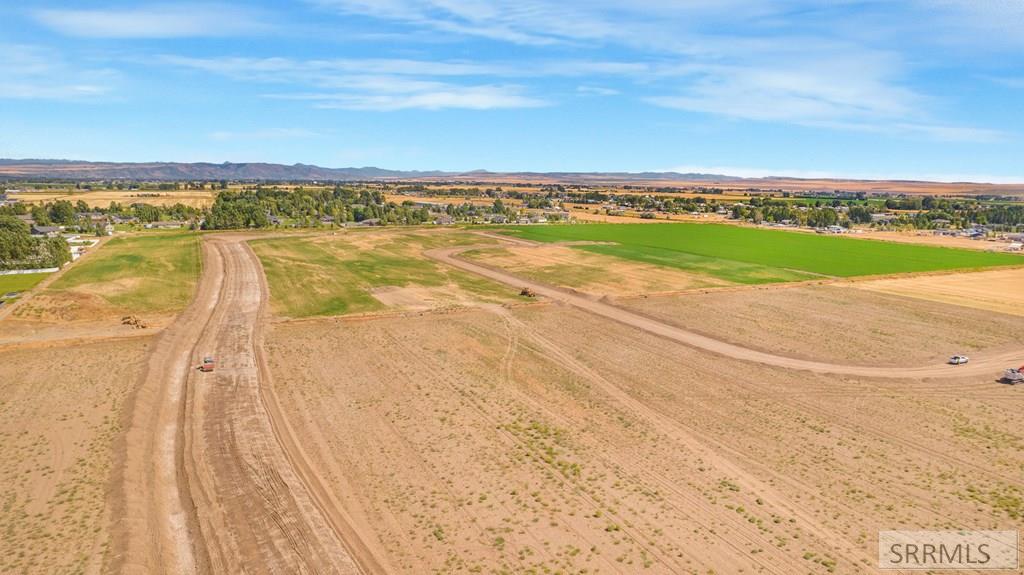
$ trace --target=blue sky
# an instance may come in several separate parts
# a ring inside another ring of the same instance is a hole
[[[829,0],[651,0],[578,2],[551,0],[311,0],[237,3],[4,2],[0,14],[0,157],[136,161],[261,161],[402,169],[572,171],[696,171],[751,175],[835,176],[1024,182],[1024,3],[1019,0]]]

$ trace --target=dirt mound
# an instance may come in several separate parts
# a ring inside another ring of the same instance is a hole
[[[31,300],[23,302],[12,314],[15,318],[48,322],[60,322],[109,319],[117,316],[117,311],[99,295],[68,291],[44,291],[35,295]]]
[[[137,329],[146,329],[149,327],[148,324],[143,321],[136,316],[132,315],[121,317],[121,324]]]

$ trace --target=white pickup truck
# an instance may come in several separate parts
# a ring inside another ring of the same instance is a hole
[[[1012,385],[1015,385],[1019,383],[1024,383],[1024,364],[1019,368],[1010,368],[1005,371],[1002,379],[1006,382]]]

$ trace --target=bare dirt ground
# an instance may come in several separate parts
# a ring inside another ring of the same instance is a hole
[[[1008,243],[974,240],[964,237],[938,236],[928,232],[904,232],[865,230],[857,234],[857,238],[865,238],[907,243],[988,251],[994,250],[999,251],[1004,251]]]
[[[117,464],[111,449],[121,429],[121,410],[125,407],[153,341],[149,337],[44,346],[34,342],[0,346],[0,519],[0,573],[98,573],[109,544],[106,498],[109,476]]]
[[[999,349],[989,350],[966,366],[949,367],[938,357],[924,365],[911,367],[904,361],[891,365],[876,366],[853,363],[835,363],[781,354],[774,351],[762,351],[755,345],[736,344],[725,338],[710,337],[696,331],[683,328],[666,317],[659,307],[662,317],[630,309],[601,299],[529,280],[496,268],[486,267],[463,259],[460,255],[470,247],[438,248],[424,252],[426,256],[492,280],[512,286],[523,286],[529,288],[536,294],[689,346],[719,355],[764,365],[821,373],[870,377],[922,378],[931,377],[949,377],[953,375],[975,375],[1000,372],[1007,365],[1013,365],[1024,352],[1014,336],[1017,332],[1012,329],[1003,335],[1011,342]],[[839,331],[834,331],[833,337],[838,337]]]
[[[852,283],[853,287],[873,291],[997,312],[1019,316],[1024,315],[1024,269],[1007,269],[964,274],[931,275],[905,278],[892,278]]]
[[[143,330],[122,324],[124,312],[112,306],[96,295],[66,291],[58,293],[40,292],[38,287],[32,297],[20,302],[0,324],[0,344],[33,341],[89,340],[98,338],[148,336],[171,323],[175,316],[167,314],[146,314],[144,318],[147,329]]]
[[[564,205],[572,217],[578,220],[609,223],[663,223],[671,221],[686,221],[691,222],[695,221],[711,223],[719,223],[728,221],[725,216],[713,213],[707,213],[696,216],[688,214],[667,214],[659,213],[656,218],[651,219],[639,218],[639,212],[633,212],[626,215],[609,215],[592,204],[583,204],[565,203]],[[669,194],[674,196],[685,197],[690,194]],[[596,209],[600,213],[593,213]]]
[[[666,267],[627,261],[617,258],[586,252],[561,245],[535,244],[519,245],[507,244],[502,247],[476,250],[463,253],[463,257],[490,266],[500,268],[521,276],[563,287],[578,289],[590,294],[614,296],[628,296],[648,293],[733,285],[709,276],[701,276]]]
[[[395,573],[548,572],[581,573],[862,573],[872,561],[878,529],[964,525],[1013,527],[1018,509],[1001,497],[1020,490],[1024,444],[1014,421],[1024,399],[1015,389],[969,378],[932,382],[821,376],[772,368],[712,355],[572,307],[537,306],[362,321],[327,320],[275,324],[266,341],[275,386],[290,422],[347,511],[363,521]]]
[[[347,517],[337,509],[315,470],[306,464],[301,446],[295,442],[287,423],[279,418],[275,399],[263,378],[260,331],[267,290],[257,259],[239,237],[224,236],[208,239],[204,246],[204,273],[194,303],[162,335],[138,393],[124,442],[124,471],[116,486],[113,549],[110,571],[126,573],[356,573],[361,568],[375,571],[372,557],[348,531]],[[215,357],[219,365],[214,373],[202,374],[195,369],[206,355]]]
[[[941,362],[950,355],[996,349],[1019,349],[1019,317],[985,310],[957,307],[896,294],[864,293],[875,281],[826,285],[774,286],[621,300],[621,305],[666,322],[719,339],[755,349],[806,359],[867,365],[910,365]],[[953,274],[880,281],[921,283],[951,281],[943,278],[962,278],[964,283],[976,274]]]
[[[31,336],[16,344],[0,344],[0,426],[4,483],[1,545],[11,545],[0,572],[219,573],[862,573],[873,564],[878,529],[1016,528],[1024,514],[1024,436],[1020,434],[1021,388],[994,384],[995,375],[1020,355],[1019,317],[834,285],[723,290],[677,297],[620,299],[573,292],[459,258],[471,245],[426,251],[435,261],[512,287],[529,286],[539,294],[536,305],[479,304],[471,308],[358,318],[266,322],[268,289],[259,261],[240,235],[216,235],[204,239],[204,270],[193,304],[155,337],[116,338],[87,344]],[[373,294],[407,310],[446,294],[384,287]],[[946,345],[973,346],[971,365],[956,368],[940,364]],[[205,355],[218,360],[213,374],[195,370]],[[894,350],[866,357],[873,345]]]
[[[24,192],[11,194],[12,197],[24,202],[40,203],[58,200],[68,200],[74,202],[81,200],[91,207],[108,207],[112,201],[128,205],[135,203],[144,203],[152,205],[169,206],[179,203],[194,207],[210,207],[213,203],[217,192],[212,190],[181,190],[159,191],[121,190],[105,190],[62,192],[54,189],[54,191]]]

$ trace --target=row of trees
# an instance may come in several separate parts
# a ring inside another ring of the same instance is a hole
[[[91,207],[82,200],[73,203],[65,199],[43,204],[34,204],[16,203],[0,207],[0,216],[29,215],[37,225],[78,226],[82,224],[82,214],[101,214],[126,218],[133,217],[143,224],[163,220],[177,220],[181,221],[197,219],[204,214],[204,210],[179,203],[169,206],[161,206],[144,203],[134,203],[130,205],[125,205],[112,201],[107,208]]]
[[[31,235],[29,227],[22,221],[12,216],[0,216],[0,269],[4,270],[45,268],[61,266],[70,260],[70,250],[66,240],[60,237],[54,238],[36,238]]]
[[[358,190],[337,186],[333,190],[327,189],[308,190],[300,188],[293,191],[259,187],[238,192],[230,191],[219,193],[206,219],[204,227],[210,229],[261,228],[273,225],[274,220],[287,219],[300,226],[315,225],[324,218],[331,217],[337,223],[377,220],[384,224],[399,224],[414,225],[429,221],[431,216],[427,208],[418,208],[408,202],[401,205],[385,201],[383,193],[375,190]]]
[[[744,206],[736,204],[732,207],[731,214],[734,219],[748,220],[757,223],[773,223],[790,222],[796,225],[818,228],[839,225],[849,228],[851,218],[830,207],[824,207],[802,210],[788,205]],[[867,220],[870,221],[870,214]]]

